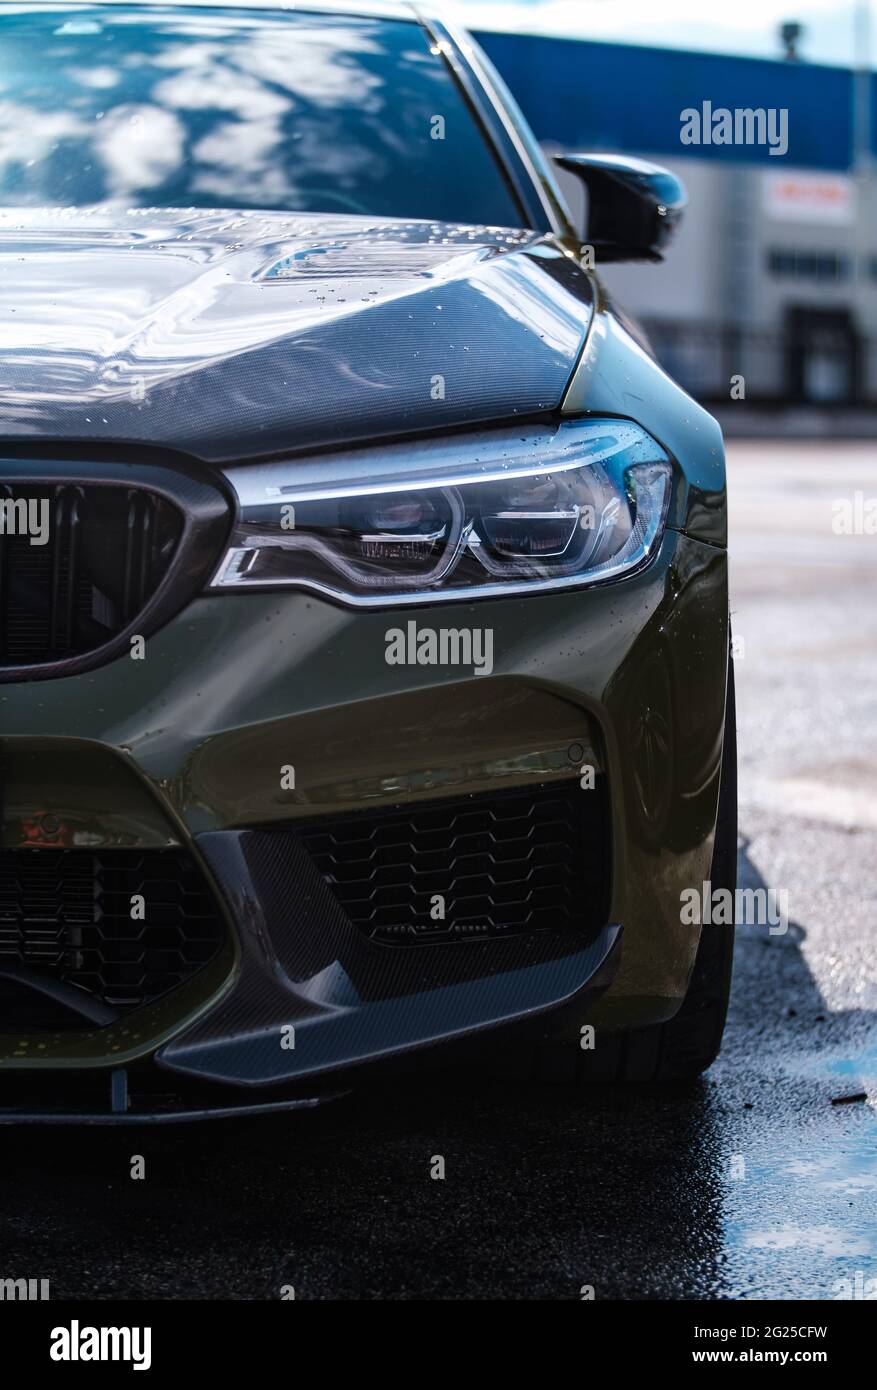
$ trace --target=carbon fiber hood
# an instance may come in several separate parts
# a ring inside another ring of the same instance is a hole
[[[0,437],[62,441],[128,442],[175,448],[214,461],[520,416],[558,408],[579,355],[591,314],[590,282],[552,240],[531,232],[329,216],[160,210],[0,210]]]

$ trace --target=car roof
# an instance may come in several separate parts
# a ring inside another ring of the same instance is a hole
[[[245,9],[307,13],[330,13],[374,17],[416,19],[440,17],[438,7],[400,0],[8,0],[0,8],[0,14],[45,10],[72,10],[115,5],[136,8],[142,5],[150,9],[179,8]]]

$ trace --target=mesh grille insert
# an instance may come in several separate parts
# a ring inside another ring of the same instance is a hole
[[[578,780],[530,789],[490,794],[322,820],[298,829],[307,849],[354,925],[374,941],[398,946],[496,938],[534,931],[598,928],[607,922],[609,907],[609,833],[605,778],[592,790],[581,790]],[[444,899],[444,918],[433,918],[436,896]]]
[[[211,892],[194,860],[182,850],[24,850],[0,850],[0,973],[6,965],[75,986],[122,1013],[162,995],[191,976],[216,955],[224,938],[223,924]],[[144,898],[144,919],[130,917],[134,897]],[[32,1002],[35,1026],[40,1012],[35,993]],[[0,1016],[0,1032],[8,1020]]]

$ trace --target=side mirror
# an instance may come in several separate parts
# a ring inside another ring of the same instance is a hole
[[[588,224],[585,241],[593,247],[598,261],[648,260],[660,261],[687,204],[687,194],[683,183],[668,170],[633,157],[595,154],[568,154],[555,157],[557,165],[580,178],[588,190]]]

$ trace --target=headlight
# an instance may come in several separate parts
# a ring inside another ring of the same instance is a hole
[[[452,436],[231,469],[226,472],[240,505],[228,549],[212,582],[214,588],[298,587],[314,590],[349,604],[369,607],[518,594],[603,583],[646,565],[663,530],[673,472],[665,452],[646,432],[628,420],[588,419],[543,426]]]

